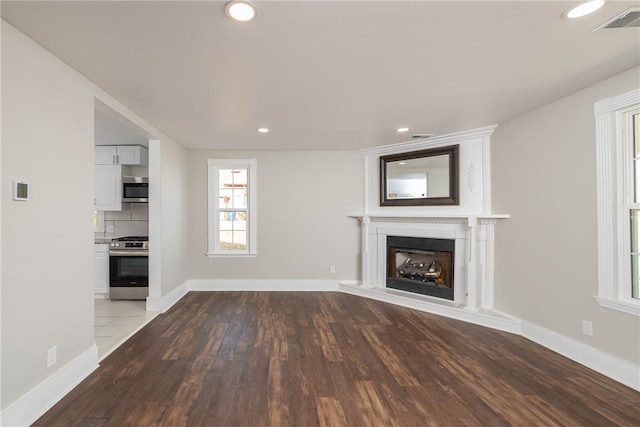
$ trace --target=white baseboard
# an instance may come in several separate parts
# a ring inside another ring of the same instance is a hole
[[[17,401],[0,413],[0,426],[9,427],[28,426],[34,422],[53,406],[98,367],[98,350],[96,344],[56,372]]]
[[[451,301],[424,296],[391,289],[381,288],[367,288],[340,283],[339,290],[343,292],[422,311],[471,323],[519,335],[521,331],[521,324],[519,320],[505,315],[496,311],[490,311],[484,310],[476,312],[466,310],[459,305]]]
[[[180,285],[172,291],[166,295],[161,297],[148,297],[146,301],[146,311],[156,311],[164,313],[176,303],[189,292],[189,281],[185,281]]]
[[[640,366],[621,359],[577,341],[529,322],[518,319],[497,310],[474,312],[461,309],[445,302],[435,302],[429,299],[413,295],[406,297],[394,290],[379,288],[366,288],[356,285],[349,285],[341,283],[339,287],[340,291],[381,301],[399,305],[496,329],[520,335],[572,360],[636,390],[640,391]]]
[[[189,289],[195,291],[338,291],[338,280],[320,280],[286,279],[282,280],[278,279],[267,279],[261,280],[255,279],[197,279],[189,281]]]
[[[529,322],[522,321],[522,336],[570,359],[619,382],[640,392],[640,366],[614,356],[562,335]]]

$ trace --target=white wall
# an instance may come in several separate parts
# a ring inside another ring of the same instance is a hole
[[[346,216],[360,212],[363,206],[362,163],[361,154],[346,151],[228,152],[191,151],[189,155],[189,238],[190,273],[192,279],[265,279],[356,280],[359,275],[359,222]],[[256,158],[258,162],[258,256],[254,258],[209,258],[205,256],[207,249],[207,158]],[[329,273],[330,265],[336,265],[336,274]]]
[[[496,227],[495,287],[496,307],[523,320],[636,364],[640,363],[640,321],[637,317],[601,307],[593,297],[597,291],[596,164],[594,102],[638,88],[640,69],[636,68],[499,125],[492,138],[493,211],[510,213],[512,219],[501,221]],[[593,321],[593,338],[582,335],[581,324],[582,319]]]
[[[2,232],[1,369],[1,408],[6,419],[25,411],[35,412],[47,402],[32,397],[54,378],[60,378],[59,368],[73,365],[79,357],[88,354],[94,345],[93,320],[93,265],[94,235],[92,227],[94,188],[94,109],[96,97],[148,133],[162,140],[164,159],[160,171],[168,177],[164,220],[173,228],[169,233],[168,243],[179,242],[178,248],[185,248],[186,216],[183,212],[186,198],[186,151],[103,91],[7,23],[2,21],[2,91],[1,228]],[[162,291],[168,293],[185,274],[184,256],[169,248],[163,258]],[[29,180],[31,199],[27,202],[11,201],[11,179]],[[50,368],[46,367],[47,348],[57,346],[57,363]],[[149,212],[150,218],[160,218],[161,212]],[[178,207],[170,206],[173,201],[183,204]],[[183,179],[174,180],[182,173]]]
[[[161,229],[162,256],[161,285],[162,295],[166,295],[181,285],[188,279],[187,268],[187,260],[188,218],[187,214],[188,204],[187,191],[188,169],[187,160],[188,162],[187,151],[177,144],[164,140],[161,146],[161,221],[160,225]]]
[[[2,293],[2,409],[93,345],[93,234],[91,221],[93,208],[93,94],[86,80],[4,22],[2,28],[2,232]],[[11,181],[14,177],[30,181],[30,200],[26,202],[11,201]],[[46,367],[47,348],[57,345],[57,363],[50,368]]]

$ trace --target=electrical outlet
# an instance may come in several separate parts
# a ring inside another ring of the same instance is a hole
[[[582,320],[582,330],[583,334],[589,336],[593,336],[593,329],[592,324],[590,321]]]
[[[114,233],[115,229],[114,225],[107,225],[106,228],[106,232],[109,233]]]
[[[56,363],[57,356],[56,354],[57,350],[56,346],[54,346],[47,350],[47,367],[50,367]]]
[[[330,268],[330,273],[335,273],[336,271],[336,267],[333,265],[331,265]]]

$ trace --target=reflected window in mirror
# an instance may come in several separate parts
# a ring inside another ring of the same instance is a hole
[[[459,205],[458,188],[458,159],[459,145],[454,145],[404,153],[389,155],[380,157],[381,196],[381,206],[425,206],[448,205]]]

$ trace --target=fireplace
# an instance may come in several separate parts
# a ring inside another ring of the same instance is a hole
[[[455,240],[393,236],[387,236],[387,270],[386,287],[450,300],[454,300],[454,282],[453,278],[454,268]]]

